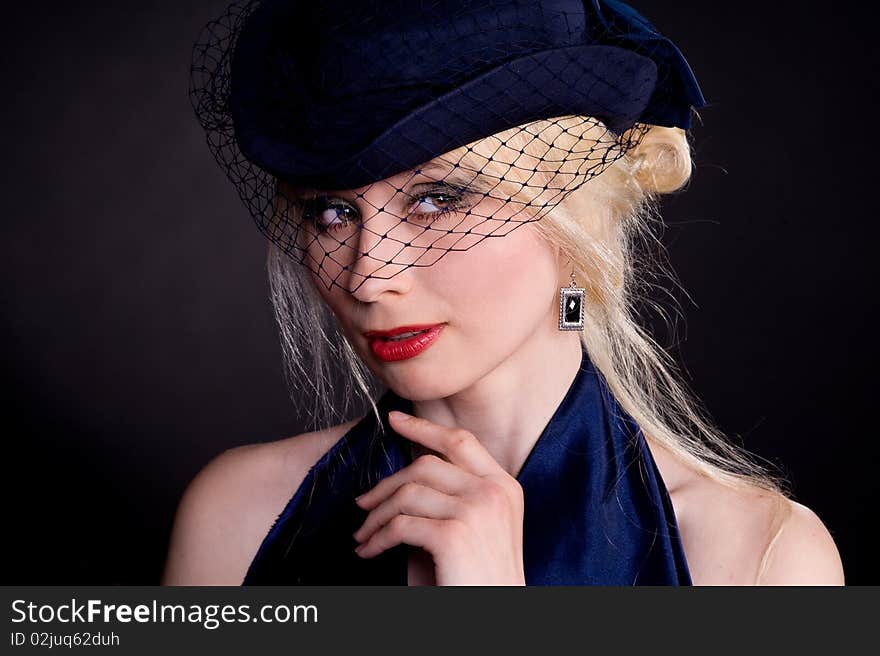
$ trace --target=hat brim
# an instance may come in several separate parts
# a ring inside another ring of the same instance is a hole
[[[515,59],[492,69],[408,113],[355,154],[340,158],[338,153],[319,153],[309,152],[250,131],[247,139],[239,135],[239,147],[245,156],[260,167],[297,186],[329,190],[358,188],[414,168],[426,161],[477,140],[532,121],[570,115],[592,116],[601,120],[612,131],[620,133],[631,127],[648,105],[657,83],[657,66],[651,59],[619,47],[603,45],[590,45],[551,49]]]

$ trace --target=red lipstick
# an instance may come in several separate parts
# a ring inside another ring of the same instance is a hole
[[[372,352],[380,359],[387,362],[392,362],[412,358],[424,351],[432,344],[439,335],[445,324],[431,324],[427,325],[401,326],[387,331],[370,331],[363,334],[369,339]],[[399,336],[408,333],[417,333],[400,339]]]

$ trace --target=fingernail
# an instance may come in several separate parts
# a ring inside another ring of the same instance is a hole
[[[413,416],[396,410],[389,413],[389,417],[392,417],[396,420],[407,420],[412,418]]]

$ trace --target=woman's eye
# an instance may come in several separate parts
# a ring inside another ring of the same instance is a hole
[[[337,227],[350,224],[357,221],[357,210],[346,203],[338,201],[328,201],[319,199],[308,203],[304,209],[304,213],[305,217],[311,220],[321,229],[333,229]]]
[[[447,192],[438,191],[424,194],[420,197],[411,210],[412,214],[418,216],[427,216],[436,215],[455,210],[460,208],[462,204],[462,200],[460,196]]]
[[[351,212],[346,208],[337,208],[333,207],[322,211],[319,217],[320,223],[325,226],[330,226],[336,223],[345,222],[349,222]]]
[[[414,210],[415,213],[430,213],[447,209],[451,202],[450,198],[445,194],[434,194],[420,201],[416,206]]]

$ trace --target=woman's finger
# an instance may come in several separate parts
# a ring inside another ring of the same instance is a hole
[[[391,411],[389,417],[392,427],[402,436],[412,440],[442,455],[452,463],[479,476],[487,476],[497,472],[501,467],[473,434],[463,429],[443,426],[429,420],[397,411]]]
[[[384,526],[374,533],[370,539],[355,550],[358,555],[365,558],[369,558],[397,545],[403,543],[422,548],[434,555],[450,548],[449,543],[454,542],[455,533],[461,534],[455,529],[461,524],[456,519],[435,519],[406,515],[397,515]]]
[[[356,499],[357,506],[369,510],[375,507],[390,496],[403,485],[410,482],[418,483],[449,495],[461,495],[474,484],[474,475],[434,455],[425,455],[417,458],[414,462],[382,480],[371,489]]]
[[[397,515],[417,516],[434,519],[446,519],[455,516],[456,502],[455,497],[415,482],[407,482],[399,487],[391,496],[376,506],[369,514],[362,525],[352,536],[359,542],[366,542],[379,529]]]

